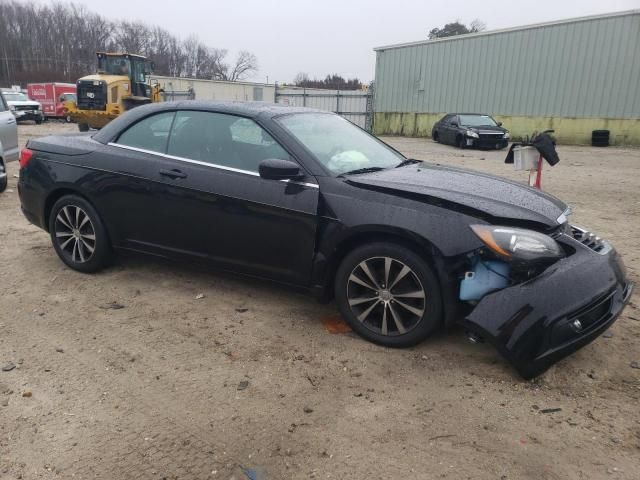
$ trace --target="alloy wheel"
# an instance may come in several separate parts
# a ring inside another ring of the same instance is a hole
[[[369,329],[379,334],[387,336],[401,335],[410,331],[419,324],[426,310],[426,292],[416,273],[408,266],[399,260],[389,257],[372,257],[361,262],[354,268],[348,278],[347,287],[347,298],[349,306],[356,319]]]
[[[74,205],[66,205],[59,210],[55,222],[55,237],[61,252],[74,263],[84,263],[90,260],[93,256],[96,246],[96,236],[94,227],[87,213],[79,207]]]

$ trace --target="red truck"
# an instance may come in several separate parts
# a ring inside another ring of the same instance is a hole
[[[63,104],[67,101],[72,100],[76,101],[76,85],[67,83],[35,83],[26,85],[29,98],[40,103],[45,116],[51,118],[64,118]]]

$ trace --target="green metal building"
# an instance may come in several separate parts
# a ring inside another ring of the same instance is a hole
[[[547,129],[555,129],[558,142],[572,144],[590,144],[593,129],[610,129],[612,144],[640,146],[640,10],[627,11],[419,42],[394,45],[376,48],[374,127],[376,134],[416,136],[430,136],[432,125],[446,112],[489,113],[501,121],[516,137]]]

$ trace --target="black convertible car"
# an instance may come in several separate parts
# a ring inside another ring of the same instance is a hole
[[[510,136],[509,131],[502,127],[502,123],[496,121],[490,116],[485,114],[461,113],[446,114],[442,119],[435,123],[432,129],[432,137],[434,141],[452,145],[462,148],[475,147],[489,149],[501,149],[507,147]]]
[[[30,221],[49,232],[57,254],[71,269],[92,273],[108,265],[115,250],[130,250],[175,259],[206,263],[238,273],[257,276],[307,289],[323,300],[334,298],[346,321],[364,338],[386,346],[403,347],[418,343],[438,328],[460,322],[473,336],[491,342],[524,377],[531,377],[598,336],[615,321],[632,292],[622,262],[609,243],[569,223],[567,205],[553,197],[523,185],[491,176],[404,158],[400,153],[337,115],[320,111],[258,103],[219,103],[186,101],[137,107],[95,133],[32,139],[22,153],[19,191],[23,212]]]

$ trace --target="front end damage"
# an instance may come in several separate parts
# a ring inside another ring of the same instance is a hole
[[[523,269],[519,270],[521,277],[516,279],[517,269],[499,271],[488,262],[479,262],[488,266],[489,275],[498,286],[475,301],[467,302],[471,309],[462,321],[463,327],[475,338],[481,338],[494,346],[515,368],[525,378],[531,378],[543,372],[556,362],[587,344],[605,331],[617,318],[630,298],[633,286],[627,279],[624,265],[615,250],[607,243],[580,229],[568,226],[554,238],[565,252],[564,256],[539,271],[532,270],[528,279],[522,277]],[[501,272],[511,276],[509,285],[499,285],[502,279],[496,277]]]

